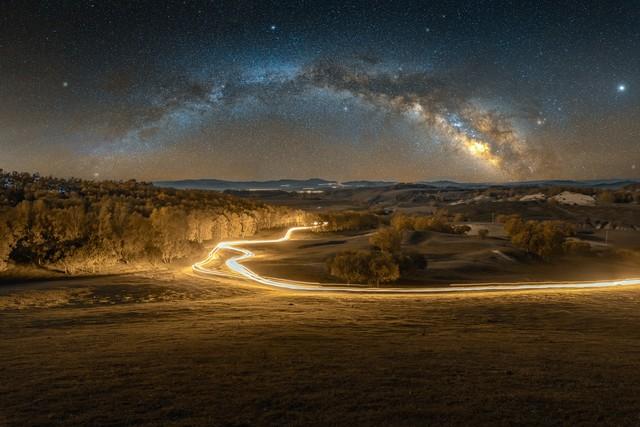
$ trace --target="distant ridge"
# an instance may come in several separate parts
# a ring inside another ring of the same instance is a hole
[[[394,181],[380,181],[358,180],[341,182],[315,178],[304,180],[286,179],[259,181],[231,181],[215,179],[195,179],[168,181],[156,181],[152,184],[159,187],[182,189],[195,189],[221,191],[231,190],[258,191],[274,190],[289,191],[322,190],[336,188],[374,188],[394,186],[401,183]],[[564,187],[587,188],[616,189],[631,185],[640,185],[640,180],[628,179],[601,179],[599,180],[542,180],[499,183],[467,183],[448,180],[424,181],[403,184],[408,185],[414,184],[446,189],[480,189],[492,187]]]
[[[316,189],[329,188],[339,185],[334,181],[329,181],[317,178],[302,180],[286,179],[263,181],[230,181],[214,179],[197,179],[170,181],[157,181],[152,183],[159,187],[167,187],[181,189],[199,189],[223,191],[228,190],[273,190],[294,191],[308,189]]]
[[[493,187],[564,187],[587,188],[617,189],[630,185],[635,185],[640,184],[640,180],[628,179],[601,179],[597,180],[542,180],[495,183],[488,182],[484,183],[464,183],[446,180],[434,181],[421,181],[417,183],[420,184],[441,188],[479,189]]]

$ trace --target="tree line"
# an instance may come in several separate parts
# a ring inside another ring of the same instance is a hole
[[[47,177],[25,173],[6,173],[0,170],[0,270],[6,269],[11,263],[35,265],[64,271],[68,273],[93,272],[117,264],[128,264],[141,261],[170,263],[175,260],[202,253],[203,241],[250,236],[262,229],[295,225],[310,220],[304,212],[283,207],[276,207],[215,192],[158,188],[148,183],[133,181],[93,181]]]
[[[432,231],[451,234],[465,234],[471,230],[470,226],[455,224],[464,218],[459,214],[455,217],[450,217],[446,211],[439,211],[431,215],[410,215],[399,213],[394,215],[391,219],[390,224],[393,229],[402,231],[406,230],[413,231]]]

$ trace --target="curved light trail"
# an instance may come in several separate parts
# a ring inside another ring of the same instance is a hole
[[[530,282],[508,283],[490,283],[474,285],[459,285],[453,284],[446,287],[404,288],[381,288],[361,287],[345,284],[328,284],[317,282],[311,282],[293,281],[261,276],[240,263],[254,256],[253,252],[240,246],[277,243],[289,240],[294,232],[316,228],[322,225],[291,227],[281,238],[266,240],[242,240],[222,242],[218,243],[205,259],[192,265],[193,271],[202,275],[245,278],[264,285],[276,288],[299,291],[360,293],[383,294],[416,294],[477,291],[498,291],[521,290],[550,289],[573,289],[615,287],[640,285],[640,279],[635,278],[605,281],[575,282]],[[218,258],[219,251],[226,250],[239,253],[239,255],[230,257],[224,262],[229,271],[206,267]]]

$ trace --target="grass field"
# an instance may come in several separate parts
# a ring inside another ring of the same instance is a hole
[[[471,294],[415,297],[285,293],[235,282],[206,280],[179,272],[155,277],[123,276],[0,287],[0,424],[12,426],[39,425],[395,425],[456,424],[637,425],[640,421],[640,399],[636,390],[640,379],[640,288]]]
[[[427,231],[423,232],[406,232],[403,249],[416,251],[426,256],[429,264],[426,270],[413,273],[385,286],[405,286],[409,287],[440,286],[455,283],[469,283],[562,280],[608,280],[633,277],[640,277],[640,268],[635,260],[595,252],[585,256],[563,256],[550,262],[543,262],[533,258],[511,244],[499,224],[468,223],[473,229],[468,236]],[[329,276],[326,266],[326,260],[335,253],[347,250],[362,250],[371,248],[369,240],[374,231],[317,233],[304,231],[296,233],[291,241],[252,246],[251,250],[256,256],[243,263],[261,275],[295,280],[334,283],[339,279]],[[616,248],[619,241],[632,240],[637,246],[638,232],[618,232],[615,242]],[[477,237],[477,228],[489,228],[492,234],[484,240]],[[266,238],[280,237],[283,232],[269,232]]]

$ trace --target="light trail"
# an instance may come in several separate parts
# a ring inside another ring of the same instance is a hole
[[[307,226],[291,227],[281,238],[266,240],[242,240],[221,242],[216,245],[206,258],[192,265],[193,271],[202,275],[232,278],[242,277],[267,286],[276,288],[299,291],[386,294],[418,294],[481,291],[499,291],[549,289],[574,289],[597,288],[631,286],[640,285],[640,279],[634,278],[607,281],[563,282],[527,282],[505,283],[489,283],[473,285],[452,284],[446,287],[404,288],[384,288],[358,287],[347,284],[328,284],[317,282],[306,282],[266,277],[258,274],[240,263],[254,256],[254,252],[239,246],[267,244],[283,242],[289,240],[294,232],[313,229],[322,225]],[[229,271],[209,268],[206,266],[216,260],[221,250],[227,250],[241,254],[231,257],[224,262]]]

